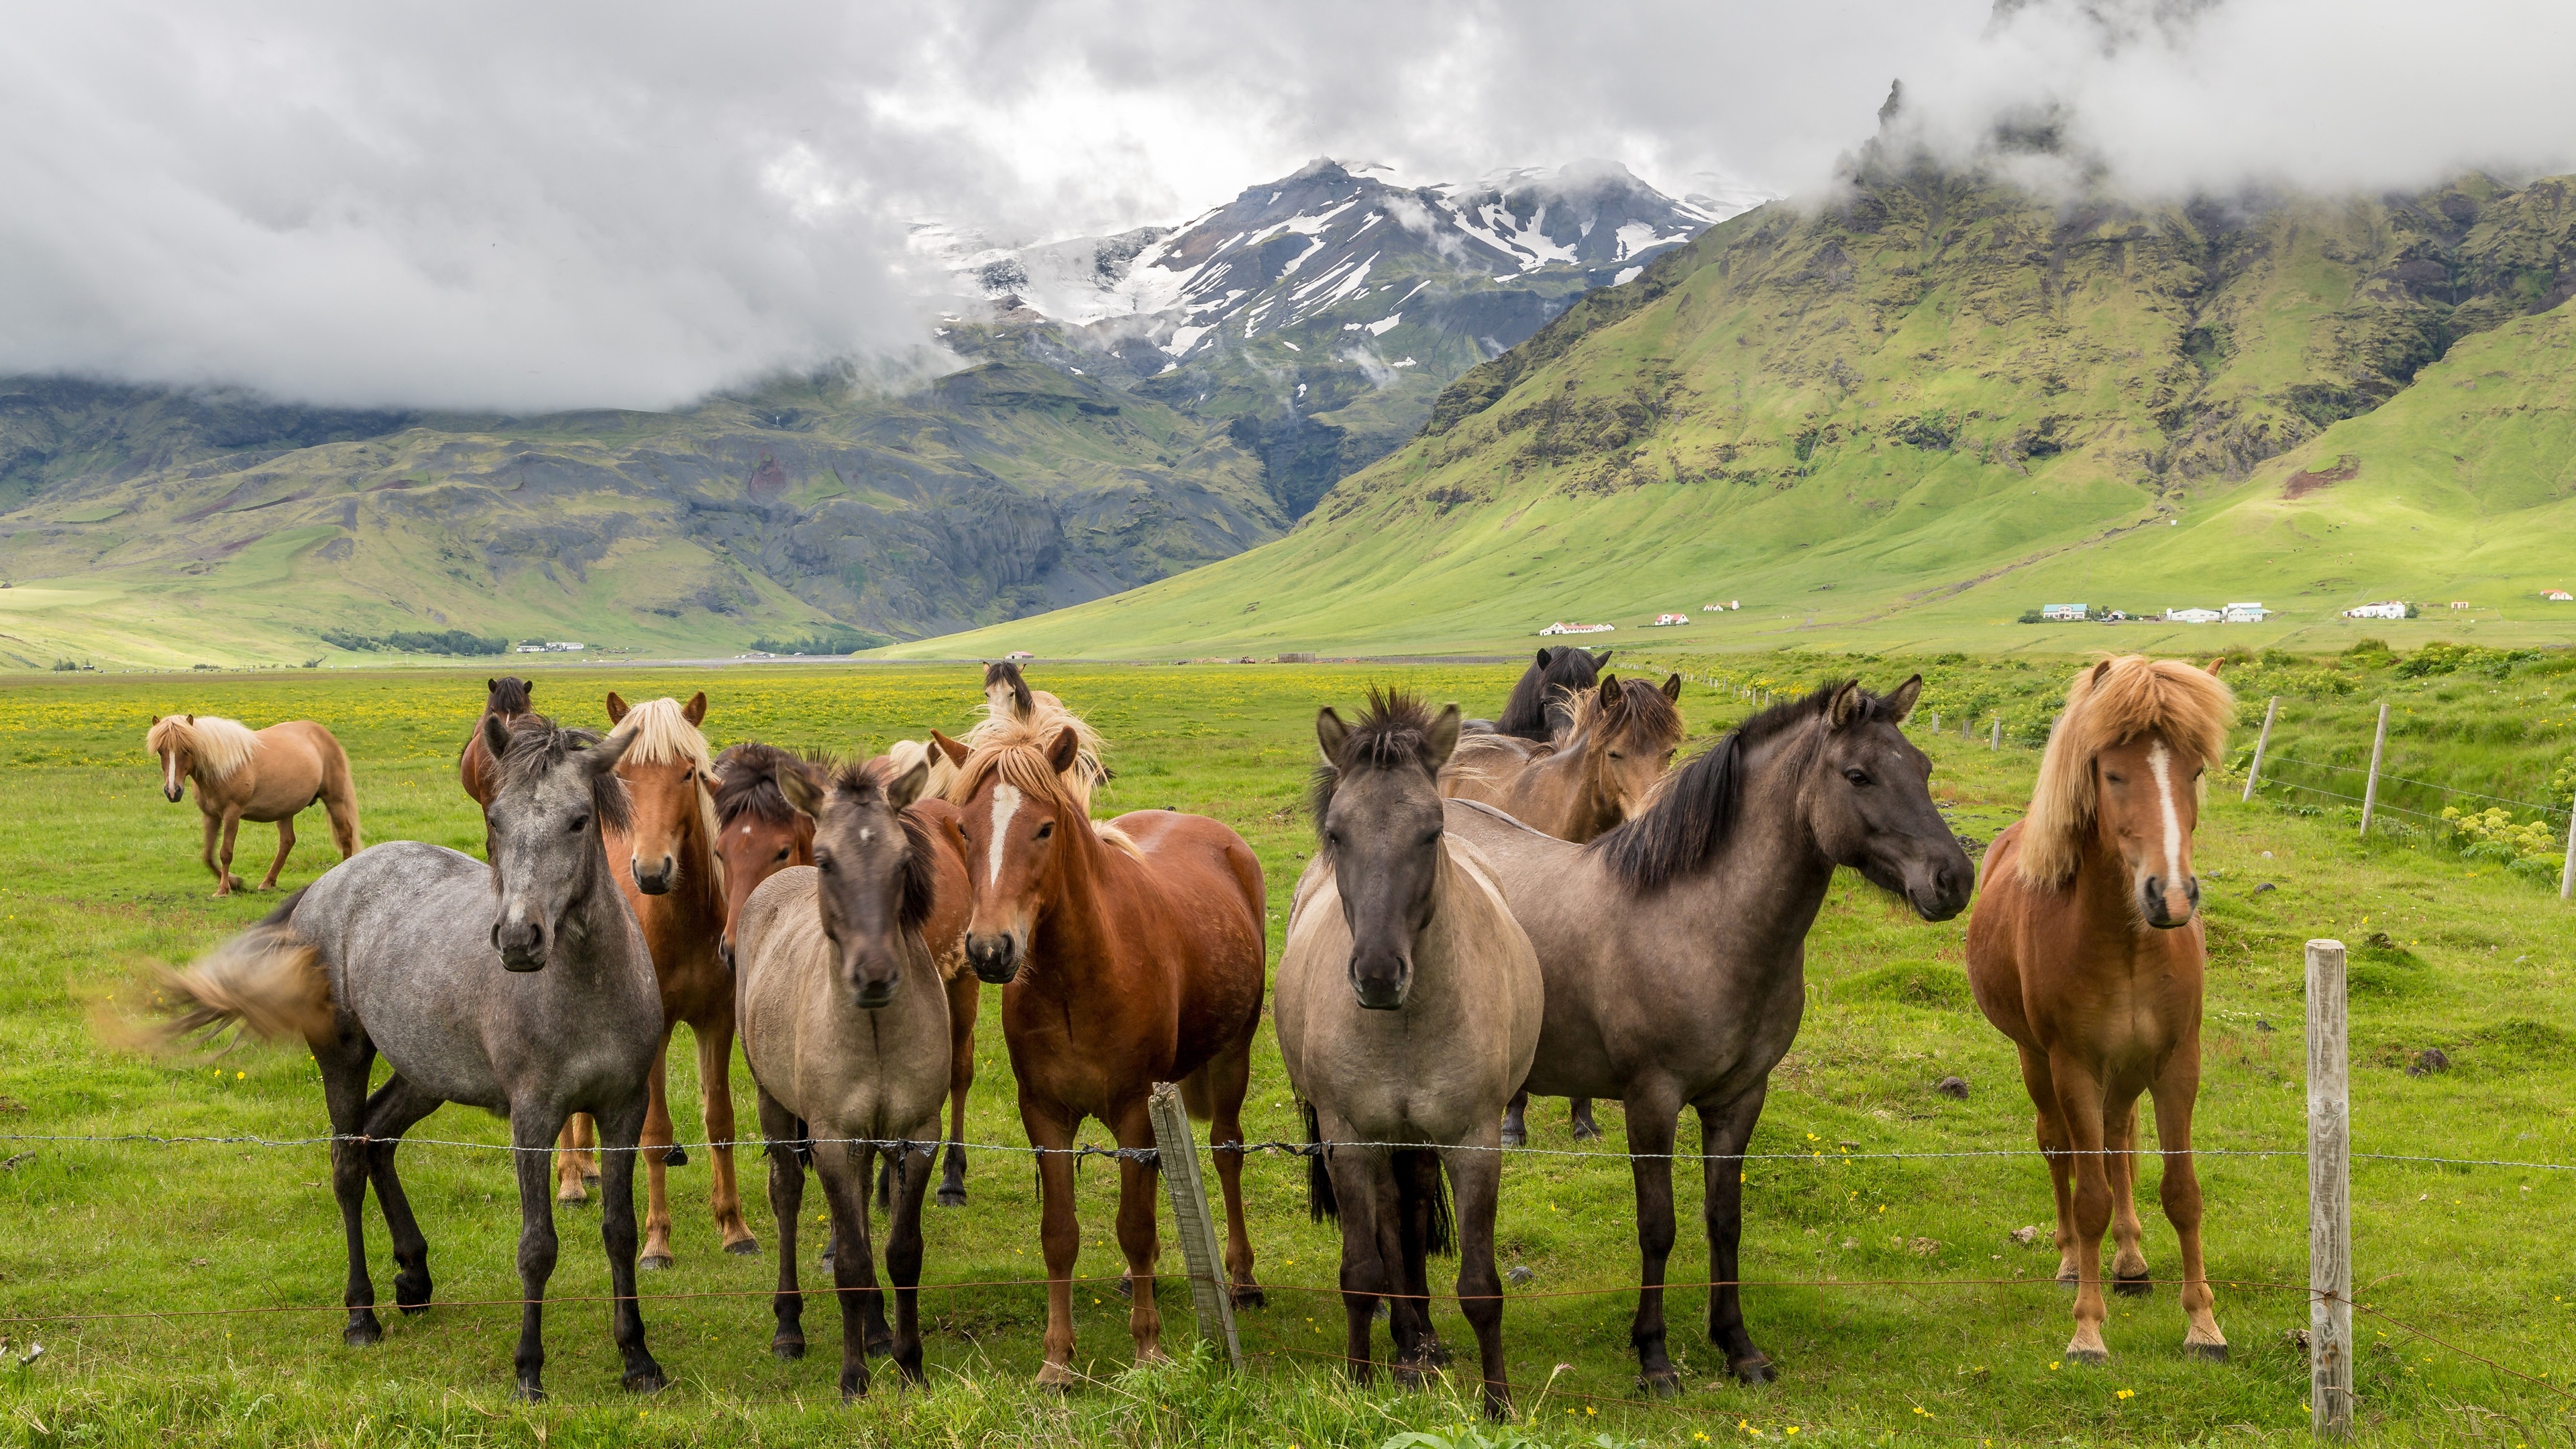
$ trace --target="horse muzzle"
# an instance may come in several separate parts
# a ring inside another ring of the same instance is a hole
[[[495,922],[491,935],[492,943],[499,952],[505,969],[515,972],[528,972],[541,969],[546,965],[545,932],[536,922]]]
[[[2160,930],[2174,929],[2189,924],[2195,917],[2202,894],[2196,875],[2184,877],[2181,892],[2181,910],[2175,911],[2174,892],[2167,889],[2163,878],[2150,875],[2141,882],[2139,903],[2142,917],[2148,925]]]
[[[1365,1010],[1388,1011],[1402,1009],[1408,994],[1413,972],[1410,959],[1398,956],[1364,960],[1355,957],[1349,970],[1357,1002]]]
[[[175,804],[180,803],[184,797],[184,791],[179,786],[165,785],[164,792],[167,802]]]
[[[1968,905],[1973,890],[1974,868],[1962,855],[1955,861],[1940,861],[1908,880],[1904,894],[1909,904],[1923,920],[1935,922],[1952,919]]]
[[[900,983],[898,977],[889,976],[863,980],[856,983],[852,995],[853,1004],[861,1010],[875,1011],[882,1009],[893,1001]]]
[[[1021,960],[1021,944],[1015,934],[1009,932],[982,934],[969,932],[965,940],[965,954],[980,981],[994,985],[1007,985],[1017,976]]]
[[[675,884],[676,864],[671,856],[665,855],[655,871],[647,873],[640,859],[631,861],[630,866],[632,876],[639,890],[646,895],[657,896],[669,893]]]

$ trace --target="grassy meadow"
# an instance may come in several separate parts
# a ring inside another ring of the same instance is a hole
[[[1676,1403],[1636,1399],[1628,1331],[1634,1223],[1616,1104],[1581,1154],[1513,1158],[1504,1175],[1505,1332],[1522,1422],[1507,1431],[1472,1425],[1473,1388],[1352,1389],[1325,1357],[1339,1350],[1338,1234],[1307,1215],[1301,1163],[1254,1157],[1246,1172],[1259,1274],[1271,1304],[1243,1316],[1241,1377],[1192,1358],[1188,1293],[1160,1287],[1172,1367],[1135,1370],[1122,1305],[1104,1280],[1077,1294],[1078,1365],[1092,1381],[1068,1398],[1035,1388],[1043,1299],[1026,1157],[975,1155],[969,1205],[928,1210],[928,1393],[903,1393],[881,1364],[872,1398],[835,1402],[837,1308],[808,1311],[809,1357],[781,1365],[767,1354],[774,1261],[718,1253],[704,1205],[707,1169],[671,1173],[679,1263],[644,1280],[650,1342],[673,1386],[648,1400],[618,1389],[599,1302],[564,1301],[549,1313],[549,1388],[537,1407],[509,1402],[511,1308],[461,1305],[515,1295],[516,1205],[499,1153],[416,1144],[403,1152],[442,1307],[414,1319],[388,1314],[383,1345],[351,1351],[338,1338],[343,1251],[322,1148],[0,1142],[0,1444],[1135,1444],[2207,1443],[2305,1440],[2306,1182],[2300,1157],[2208,1155],[2206,1237],[2232,1360],[2222,1367],[2184,1361],[2174,1290],[2114,1301],[2102,1369],[2062,1363],[2071,1303],[2014,1228],[2050,1222],[2046,1176],[2006,1042],[1975,1013],[1960,965],[1965,919],[1929,926],[1845,877],[1809,943],[1807,1013],[1747,1165],[1747,1315],[1783,1374],[1749,1391],[1728,1379],[1697,1330],[1705,1295],[1672,1294],[1673,1344],[1689,1390]],[[300,1050],[152,1062],[103,1047],[82,996],[155,962],[180,962],[257,917],[274,896],[210,900],[193,805],[164,804],[140,742],[147,718],[173,709],[328,723],[352,751],[369,840],[420,839],[478,849],[479,823],[451,763],[482,696],[483,671],[16,678],[0,683],[0,1135],[259,1134],[327,1132],[314,1072]],[[2301,941],[2335,935],[2353,946],[2353,1113],[2357,1151],[2576,1164],[2576,914],[2553,885],[2428,833],[2362,840],[2335,802],[2212,788],[2199,835],[2212,958],[2198,1143],[2206,1153],[2298,1152],[2304,1144]],[[2576,1272],[2563,1227],[2576,1210],[2576,1172],[2361,1161],[2354,1168],[2365,1439],[2508,1448],[2576,1438]],[[1374,682],[1497,710],[1515,669],[1310,665],[1042,668],[1038,681],[1099,726],[1118,774],[1104,812],[1150,805],[1211,813],[1239,830],[1269,875],[1272,955],[1310,831],[1297,808],[1312,750],[1310,720]],[[2383,694],[2410,710],[2392,727],[2405,774],[2526,800],[2548,788],[2574,739],[2567,656],[2454,658],[2408,675],[2409,656],[2284,654],[2231,668],[2250,714],[2285,696],[2275,748],[2336,763]],[[1746,708],[1738,692],[1855,672],[1882,689],[1920,668],[1930,679],[1916,734],[1936,761],[1935,790],[1959,832],[1981,845],[2020,812],[2038,758],[2031,744],[2076,659],[1848,658],[1810,653],[1669,660],[1695,682],[1684,694],[1696,745]],[[748,737],[866,751],[934,725],[955,730],[979,699],[970,667],[560,668],[539,675],[536,702],[567,722],[598,724],[605,690],[632,698],[707,689],[717,742]],[[995,1001],[989,992],[968,1136],[1020,1141]],[[1114,1278],[1113,1173],[1081,1173],[1080,1272]],[[553,1295],[604,1292],[592,1208],[566,1210]],[[1246,1110],[1255,1137],[1297,1134],[1276,1050],[1264,1044]],[[1675,1284],[1705,1281],[1695,1177],[1679,1173]],[[683,1141],[700,1140],[689,1053],[674,1053],[672,1101]],[[449,1108],[418,1135],[506,1141],[503,1125]],[[1530,1111],[1534,1147],[1575,1150],[1562,1102]],[[760,1165],[742,1161],[749,1208],[766,1252],[776,1243]],[[329,861],[318,819],[281,884],[311,881]],[[244,827],[235,868],[255,880],[274,845],[267,827]],[[2151,1262],[2175,1268],[2171,1232],[2141,1192]],[[391,1271],[381,1222],[370,1218],[380,1293]],[[1436,1310],[1452,1347],[1469,1341],[1454,1308]],[[2447,1054],[2447,1070],[2405,1070],[2426,1047]],[[2005,748],[1990,750],[1984,720],[2005,718]]]

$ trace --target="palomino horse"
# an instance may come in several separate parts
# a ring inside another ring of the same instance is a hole
[[[1435,718],[1415,699],[1374,694],[1356,726],[1323,709],[1316,724],[1324,756],[1312,793],[1320,849],[1299,883],[1278,971],[1274,1017],[1288,1077],[1307,1110],[1311,1141],[1420,1143],[1420,1150],[1337,1147],[1310,1161],[1310,1190],[1317,1213],[1339,1215],[1349,1371],[1362,1383],[1371,1376],[1371,1316],[1387,1300],[1400,1375],[1420,1375],[1442,1358],[1429,1322],[1425,1253],[1446,1250],[1450,1213],[1440,1195],[1442,1165],[1455,1188],[1460,1260],[1456,1291],[1479,1343],[1486,1412],[1500,1419],[1511,1412],[1493,1237],[1501,1170],[1498,1112],[1526,1074],[1540,1031],[1544,987],[1533,949],[1473,848],[1444,833],[1437,772],[1460,735],[1455,705]]]
[[[164,1029],[171,1037],[236,1021],[252,1035],[305,1040],[319,1068],[334,1136],[332,1177],[348,1244],[345,1342],[356,1347],[382,1338],[366,1256],[363,1208],[371,1180],[393,1242],[395,1303],[410,1314],[432,1301],[426,1242],[396,1173],[396,1151],[405,1132],[445,1101],[464,1102],[509,1120],[522,1218],[517,1258],[525,1301],[515,1360],[519,1398],[543,1398],[543,1299],[558,1253],[544,1149],[573,1111],[595,1114],[607,1143],[603,1223],[613,1298],[610,1319],[628,1389],[660,1389],[665,1376],[647,1349],[636,1292],[632,1167],[662,1022],[652,966],[633,915],[614,886],[601,831],[622,821],[628,801],[613,769],[633,737],[604,741],[527,715],[509,730],[493,719],[481,726],[500,778],[487,814],[494,851],[490,865],[446,848],[408,840],[380,846],[336,867],[187,972],[165,974],[163,989],[184,1015]],[[393,1072],[371,1095],[370,1069],[380,1050]]]
[[[632,739],[617,770],[634,802],[632,820],[609,831],[606,845],[648,945],[661,991],[666,1043],[651,1072],[651,1106],[643,1128],[649,1197],[642,1262],[647,1269],[667,1268],[674,1262],[665,1170],[688,1161],[677,1149],[667,1101],[665,1062],[669,1030],[686,1021],[697,1044],[703,1120],[714,1160],[710,1204],[727,1253],[750,1255],[760,1250],[742,1215],[733,1162],[734,1115],[730,1079],[735,1003],[733,975],[718,954],[728,905],[722,866],[715,853],[714,763],[698,726],[707,709],[703,691],[684,704],[666,697],[631,706],[613,691],[605,699],[614,739]],[[579,1202],[589,1172],[587,1122],[568,1123],[558,1168],[560,1199]]]
[[[1604,649],[1596,655],[1580,647],[1560,646],[1537,649],[1535,660],[1516,683],[1496,721],[1468,721],[1468,732],[1507,735],[1535,742],[1546,742],[1556,736],[1568,716],[1572,695],[1594,688],[1613,651]]]
[[[2046,749],[2029,814],[1998,837],[1987,857],[1984,888],[1967,929],[1967,965],[1978,1006],[2016,1046],[2055,1192],[2059,1278],[2078,1290],[2068,1360],[2104,1363],[2101,1245],[2106,1228],[2115,1234],[2117,1291],[2144,1295],[2149,1287],[2133,1193],[2139,1138],[2136,1098],[2152,1093],[2164,1166],[2160,1199],[2180,1242],[2186,1356],[2224,1361],[2227,1353],[2205,1272],[2200,1231],[2202,1203],[2190,1138],[2199,1074],[2205,950],[2191,850],[2204,769],[2221,759],[2234,699],[2210,669],[2134,655],[2104,660],[2076,676]]]
[[[724,863],[727,890],[726,935],[720,950],[729,963],[736,960],[734,938],[743,905],[762,882],[781,869],[814,863],[815,815],[831,784],[832,764],[754,741],[730,746],[717,757],[718,854]],[[936,1200],[943,1206],[965,1205],[965,1103],[975,1075],[974,1035],[981,985],[963,965],[963,935],[970,894],[955,809],[942,800],[917,798],[903,808],[904,815],[920,824],[931,842],[931,862],[938,886],[922,930],[932,957],[946,983],[951,1037],[949,1142],[943,1179]],[[928,763],[916,757],[910,766],[894,768],[881,759],[868,766],[879,780],[900,780],[916,768],[929,777]],[[954,771],[946,756],[932,749],[942,768]]]
[[[1068,775],[1080,760],[1081,736],[1065,724],[1042,736],[1016,722],[971,750],[943,741],[960,773],[950,793],[961,809],[974,900],[965,943],[969,962],[987,983],[1007,985],[1002,1013],[1024,1127],[1039,1154],[1043,1254],[1050,1284],[1041,1384],[1065,1389],[1073,1383],[1072,1273],[1081,1242],[1074,1212],[1074,1132],[1085,1116],[1102,1121],[1126,1150],[1155,1145],[1146,1099],[1154,1082],[1178,1082],[1192,1114],[1212,1121],[1212,1141],[1236,1143],[1264,986],[1263,883],[1259,860],[1235,832],[1205,817],[1148,809],[1095,826]],[[1132,1288],[1129,1327],[1139,1360],[1159,1358],[1159,1315],[1154,1303],[1156,1168],[1123,1157],[1117,1230]],[[1228,1224],[1227,1267],[1237,1303],[1260,1301],[1242,1209],[1240,1151],[1220,1151],[1216,1158]]]
[[[1576,843],[1587,842],[1641,812],[1664,780],[1686,728],[1676,707],[1683,682],[1674,673],[1659,690],[1640,679],[1601,678],[1595,687],[1560,695],[1567,712],[1552,741],[1538,744],[1502,733],[1466,736],[1441,773],[1442,794],[1489,804],[1545,834]],[[1526,1094],[1513,1097],[1503,1124],[1503,1143],[1516,1146],[1526,1143]],[[1600,1136],[1589,1097],[1572,1102],[1573,1137],[1585,1140]],[[1592,659],[1579,648],[1560,652]]]
[[[325,727],[310,721],[287,721],[256,732],[229,718],[191,715],[155,716],[147,733],[146,748],[161,761],[164,796],[174,805],[183,798],[183,781],[193,781],[204,824],[203,861],[218,881],[217,898],[247,887],[230,869],[239,822],[275,822],[279,835],[278,852],[259,889],[273,889],[296,840],[292,817],[318,801],[325,806],[335,843],[344,861],[361,849],[359,818],[347,754]]]
[[[485,746],[481,718],[498,718],[507,729],[520,717],[533,713],[532,699],[533,683],[511,676],[487,678],[487,702],[459,755],[459,779],[465,793],[480,805],[489,805],[498,782],[497,763]]]
[[[780,1237],[773,1353],[798,1358],[805,1348],[795,1246],[807,1153],[823,1183],[836,1247],[832,1269],[844,1321],[840,1390],[846,1399],[866,1392],[868,1351],[889,1352],[907,1381],[924,1380],[916,1295],[923,1255],[920,1216],[951,1066],[949,1001],[924,934],[936,894],[935,845],[922,819],[902,809],[928,774],[920,765],[888,784],[865,766],[849,766],[834,777],[815,832],[815,865],[779,869],[746,901],[736,926],[744,1053],[759,1089],[758,1105],[770,1162],[769,1194]],[[886,1266],[897,1296],[893,1332],[886,1330],[869,1228],[868,1174],[879,1144],[895,1142],[918,1161],[896,1174]]]
[[[1945,920],[1966,906],[1974,870],[1929,798],[1929,762],[1898,728],[1921,689],[1919,676],[1882,699],[1847,681],[1757,713],[1678,771],[1646,812],[1584,847],[1554,840],[1480,804],[1449,801],[1448,829],[1482,850],[1535,949],[1546,981],[1545,1021],[1526,1087],[1533,1095],[1610,1095],[1623,1099],[1638,1209],[1643,1288],[1630,1332],[1650,1392],[1675,1392],[1679,1378],[1667,1352],[1662,1282],[1676,1231],[1671,1177],[1678,1111],[1687,1104],[1699,1114],[1712,1283],[1707,1330],[1740,1380],[1759,1383],[1773,1371],[1744,1328],[1737,1282],[1742,1201],[1741,1157],[1760,1117],[1769,1073],[1793,1043],[1804,1005],[1803,944],[1838,865],[1902,896],[1922,918]]]

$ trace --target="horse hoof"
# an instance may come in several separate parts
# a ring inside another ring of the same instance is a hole
[[[1266,1292],[1258,1286],[1237,1286],[1232,1291],[1233,1306],[1240,1310],[1266,1307]]]
[[[577,1184],[557,1191],[556,1202],[561,1206],[578,1206],[586,1204],[589,1200],[589,1195],[585,1188]]]
[[[384,1334],[380,1326],[371,1316],[364,1320],[350,1323],[344,1330],[343,1338],[345,1346],[355,1348],[372,1346],[380,1342]]]
[[[802,1358],[806,1350],[805,1340],[801,1337],[790,1338],[782,1336],[773,1339],[771,1350],[773,1357],[783,1362],[791,1362]]]
[[[2098,1366],[2107,1364],[2110,1357],[2107,1350],[2069,1348],[2064,1355],[2067,1362]]]
[[[943,1207],[962,1207],[968,1204],[967,1194],[963,1188],[942,1187],[935,1196],[935,1205]]]
[[[1638,1389],[1650,1399],[1662,1400],[1679,1398],[1681,1391],[1678,1371],[1667,1369],[1641,1374],[1638,1380]]]
[[[523,1382],[515,1387],[512,1394],[513,1401],[524,1404],[534,1404],[544,1402],[548,1396],[539,1384]]]
[[[667,1149],[663,1160],[666,1168],[678,1168],[688,1166],[690,1161],[684,1146],[674,1145]]]
[[[667,1270],[673,1266],[674,1260],[669,1254],[648,1254],[639,1259],[638,1267],[651,1271]]]
[[[1419,1359],[1410,1359],[1396,1362],[1390,1366],[1390,1375],[1399,1387],[1408,1390],[1420,1390],[1426,1388],[1438,1375],[1437,1367]]]
[[[724,1250],[727,1254],[737,1256],[759,1256],[762,1250],[756,1239],[747,1238],[727,1243]]]
[[[1501,1130],[1500,1145],[1507,1147],[1520,1147],[1526,1145],[1527,1137],[1524,1129],[1507,1125]]]
[[[2120,1274],[2115,1276],[2113,1291],[2120,1296],[2133,1297],[2149,1297],[2152,1290],[2151,1274],[2143,1272],[2135,1276]]]
[[[2054,1281],[2059,1288],[2071,1292],[2078,1290],[2080,1286],[2080,1278],[2072,1273],[2061,1273]]]
[[[1776,1369],[1768,1357],[1758,1354],[1729,1366],[1740,1383],[1747,1386],[1756,1386],[1773,1382],[1776,1378]]]
[[[1578,1119],[1572,1124],[1572,1138],[1577,1141],[1586,1141],[1598,1139],[1602,1134],[1598,1126],[1589,1121]]]
[[[2229,1347],[2224,1343],[2185,1342],[2184,1353],[2187,1360],[2225,1365],[2229,1360]]]
[[[648,1363],[645,1367],[622,1376],[621,1385],[627,1391],[642,1394],[658,1393],[668,1386],[666,1377],[657,1363]]]
[[[863,1342],[863,1352],[867,1357],[892,1357],[894,1350],[894,1339],[890,1333],[868,1335]]]
[[[1123,1273],[1114,1286],[1114,1290],[1120,1297],[1132,1300],[1134,1293],[1132,1278],[1128,1275]]]
[[[1049,1362],[1043,1365],[1037,1377],[1037,1384],[1042,1389],[1059,1394],[1070,1394],[1078,1381],[1068,1366]]]

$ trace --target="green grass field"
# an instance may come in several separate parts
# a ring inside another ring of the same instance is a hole
[[[1240,1379],[1198,1363],[1132,1372],[1121,1304],[1102,1282],[1077,1296],[1080,1365],[1095,1382],[1064,1400],[1034,1390],[1043,1308],[1027,1158],[975,1156],[966,1209],[928,1212],[929,1391],[835,1403],[831,1303],[811,1309],[812,1356],[792,1365],[768,1357],[770,1261],[716,1253],[701,1165],[673,1172],[678,1266],[646,1278],[648,1332],[674,1387],[649,1400],[621,1394],[601,1304],[568,1301],[550,1314],[548,1405],[510,1405],[511,1308],[455,1306],[392,1322],[379,1348],[339,1345],[341,1246],[321,1148],[0,1142],[0,1334],[47,1348],[33,1365],[0,1362],[0,1444],[562,1444],[801,1442],[1383,1445],[1466,1445],[1470,1396],[1347,1387],[1324,1358],[1339,1347],[1335,1232],[1308,1221],[1300,1163],[1257,1156],[1246,1182],[1268,1308],[1246,1315]],[[1499,1242],[1533,1277],[1513,1290],[1504,1329],[1528,1443],[2294,1442],[2307,1436],[2303,1293],[2222,1285],[2229,1365],[2185,1363],[2172,1290],[2114,1304],[2107,1369],[2061,1364],[2071,1316],[2047,1248],[2016,1245],[2011,1230],[2048,1221],[2049,1193],[2008,1047],[1967,1001],[1959,921],[1927,926],[1849,878],[1837,884],[1809,944],[1808,1015],[1754,1145],[1745,1262],[1753,1333],[1784,1371],[1774,1387],[1737,1389],[1693,1331],[1703,1295],[1683,1289],[1670,1306],[1690,1390],[1669,1406],[1634,1398],[1627,1320],[1635,1250],[1619,1127],[1584,1155],[1516,1157],[1506,1169]],[[0,712],[0,881],[0,1135],[312,1135],[326,1129],[310,1062],[284,1049],[157,1063],[102,1048],[77,1001],[153,962],[180,962],[268,909],[274,896],[209,901],[194,808],[161,801],[139,738],[156,710],[324,720],[353,752],[371,841],[414,837],[474,849],[480,827],[451,770],[487,670],[7,680]],[[2301,940],[2351,941],[2357,1150],[2576,1164],[2576,912],[2527,874],[2389,836],[2362,843],[2344,817],[2266,798],[2245,806],[2221,783],[2198,837],[2213,955],[2199,1145],[2207,1152],[2302,1148]],[[2369,1442],[2532,1446],[2576,1437],[2576,1268],[2564,1250],[2576,1172],[2362,1162],[2354,1169],[2356,1281],[2362,1288],[2360,1383]],[[1505,667],[1083,667],[1038,675],[1106,733],[1118,777],[1104,809],[1171,805],[1224,818],[1259,850],[1277,919],[1311,836],[1298,811],[1316,709],[1389,679],[1491,713],[1515,674]],[[2384,692],[2413,702],[2414,773],[2523,799],[2568,745],[2530,721],[2569,684],[2556,656],[2404,677],[2398,660],[2282,658],[2243,663],[2242,695],[2293,694],[2308,739],[2348,743],[2352,715]],[[570,723],[601,723],[599,694],[711,693],[710,735],[860,749],[969,718],[977,676],[956,667],[547,672],[536,699]],[[2007,748],[1922,732],[1956,828],[1983,843],[2019,812],[2037,757],[2024,740],[2075,661],[1794,656],[1674,660],[1723,684],[1690,688],[1683,707],[1699,740],[1741,715],[1737,684],[1779,689],[1848,670],[1883,688],[1923,667],[1946,728],[2002,710]],[[499,1154],[420,1145],[403,1153],[443,1302],[514,1297],[515,1192]],[[2299,1157],[2204,1156],[2211,1274],[2237,1284],[2305,1283],[2305,1174]],[[988,999],[969,1137],[1018,1140],[996,1009]],[[590,1208],[566,1212],[558,1297],[605,1291]],[[1257,1056],[1248,1131],[1291,1138],[1298,1123],[1274,1049]],[[1083,1273],[1112,1276],[1109,1172],[1082,1173]],[[418,1133],[497,1144],[501,1123],[451,1107]],[[1562,1102],[1532,1108],[1535,1147],[1572,1150]],[[1162,1283],[1169,1346],[1191,1343],[1187,1293]],[[700,1134],[685,1060],[672,1068],[681,1138]],[[1672,1281],[1703,1281],[1706,1253],[1686,1225]],[[328,858],[313,828],[283,883],[311,881]],[[2154,1267],[2175,1263],[2150,1192],[2142,1194]],[[775,1249],[756,1163],[745,1163],[754,1230]],[[264,864],[271,836],[247,827],[236,865]],[[2436,1045],[2452,1068],[2416,1077],[2402,1067]],[[2525,726],[2512,741],[2462,733],[2511,716]],[[1954,1072],[1972,1085],[1964,1102],[1930,1090]]]

